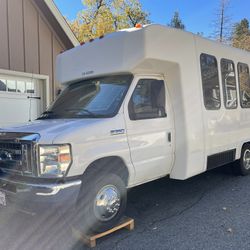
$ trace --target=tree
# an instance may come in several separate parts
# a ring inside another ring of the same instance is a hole
[[[250,31],[249,33],[249,21],[245,18],[243,19],[238,23],[235,24],[233,32],[233,35],[239,37],[243,35],[249,35]]]
[[[73,31],[76,35],[80,42],[84,42],[104,35],[118,30],[126,28],[133,27],[138,23],[145,24],[149,23],[148,16],[149,18],[149,14],[143,10],[139,0],[84,0],[83,4],[85,8],[77,14],[77,18],[69,23]]]
[[[243,49],[250,51],[250,32],[249,21],[245,18],[238,23],[236,23],[233,30],[232,41],[233,46],[238,48]]]
[[[179,15],[179,13],[177,10],[174,14],[174,16],[173,16],[169,25],[171,27],[184,30],[185,28],[185,26],[182,21]]]
[[[229,38],[230,40],[231,28],[232,30],[231,18],[229,14],[228,13],[230,4],[230,0],[220,0],[220,4],[219,7],[216,12],[216,18],[213,23],[212,23],[214,27],[214,31],[212,37],[216,40],[222,43],[228,42]]]

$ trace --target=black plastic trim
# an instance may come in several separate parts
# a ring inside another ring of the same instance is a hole
[[[208,156],[207,159],[207,170],[209,170],[225,165],[235,161],[236,151],[236,149],[231,149],[233,150],[230,150],[222,152],[212,155]]]

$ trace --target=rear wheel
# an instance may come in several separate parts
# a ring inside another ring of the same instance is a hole
[[[240,160],[236,163],[235,168],[236,173],[241,175],[245,176],[250,174],[250,144],[245,144],[242,148],[241,156]]]
[[[127,192],[125,184],[123,180],[118,176],[114,174],[108,173],[104,173],[94,177],[92,176],[85,176],[88,178],[84,178],[86,182],[83,181],[82,188],[79,201],[78,212],[80,216],[78,223],[80,222],[81,229],[85,231],[86,233],[95,232],[97,233],[102,232],[111,228],[117,224],[125,212],[127,199]]]

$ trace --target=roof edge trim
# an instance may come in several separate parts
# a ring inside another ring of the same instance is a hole
[[[78,46],[79,45],[79,41],[78,40],[69,26],[67,22],[61,13],[58,8],[55,4],[53,0],[44,0],[44,1],[58,22],[59,24],[65,32],[68,37],[74,46]]]

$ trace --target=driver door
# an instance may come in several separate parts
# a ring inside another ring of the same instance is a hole
[[[173,157],[173,148],[172,143],[173,137],[171,111],[168,104],[166,86],[163,77],[149,76],[143,76],[135,78],[132,85],[125,104],[125,115],[127,130],[127,135],[131,154],[131,158],[136,172],[135,183],[142,183],[169,174],[172,165]]]

